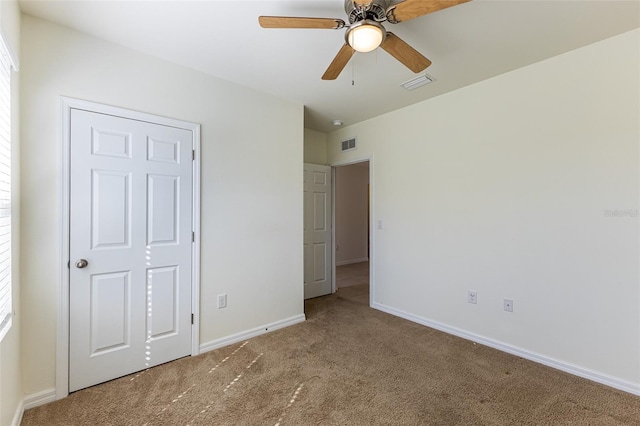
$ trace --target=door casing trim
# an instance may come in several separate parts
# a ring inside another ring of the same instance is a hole
[[[71,109],[77,109],[184,129],[192,131],[193,137],[192,146],[195,154],[193,164],[193,213],[192,218],[194,237],[192,245],[192,299],[191,303],[194,319],[192,327],[191,356],[198,355],[200,350],[199,339],[199,325],[200,264],[200,124],[169,118],[89,101],[60,96],[60,104],[59,156],[58,162],[61,166],[58,181],[59,250],[57,289],[56,373],[56,382],[55,387],[56,399],[65,398],[69,393],[69,316],[70,312],[69,299],[70,271],[69,266],[70,243],[69,239],[70,223],[70,131]]]

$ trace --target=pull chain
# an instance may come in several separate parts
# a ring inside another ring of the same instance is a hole
[[[352,62],[352,67],[351,65],[352,71],[352,86],[356,85],[355,84],[355,66]]]

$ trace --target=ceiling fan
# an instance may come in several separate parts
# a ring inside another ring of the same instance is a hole
[[[346,24],[342,19],[301,17],[259,16],[259,22],[262,28],[347,29],[345,35],[345,43],[331,63],[322,77],[323,80],[333,80],[337,78],[355,52],[370,52],[380,46],[388,53],[415,73],[420,72],[430,66],[432,62],[393,33],[386,30],[381,23],[385,21],[394,24],[402,22],[466,2],[471,0],[404,0],[399,2],[395,0],[345,0],[345,9],[350,25]]]

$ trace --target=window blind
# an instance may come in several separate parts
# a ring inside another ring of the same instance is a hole
[[[12,321],[11,266],[11,134],[11,96],[11,87],[10,82],[12,62],[3,38],[0,33],[0,341],[10,329]]]

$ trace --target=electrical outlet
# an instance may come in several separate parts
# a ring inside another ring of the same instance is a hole
[[[504,299],[503,305],[504,309],[504,311],[511,312],[513,312],[513,300],[511,299]]]
[[[468,303],[475,304],[477,304],[477,293],[478,292],[469,290],[467,295],[467,299]]]
[[[225,308],[227,307],[227,295],[225,294],[219,294],[218,297],[217,301],[218,309]]]

